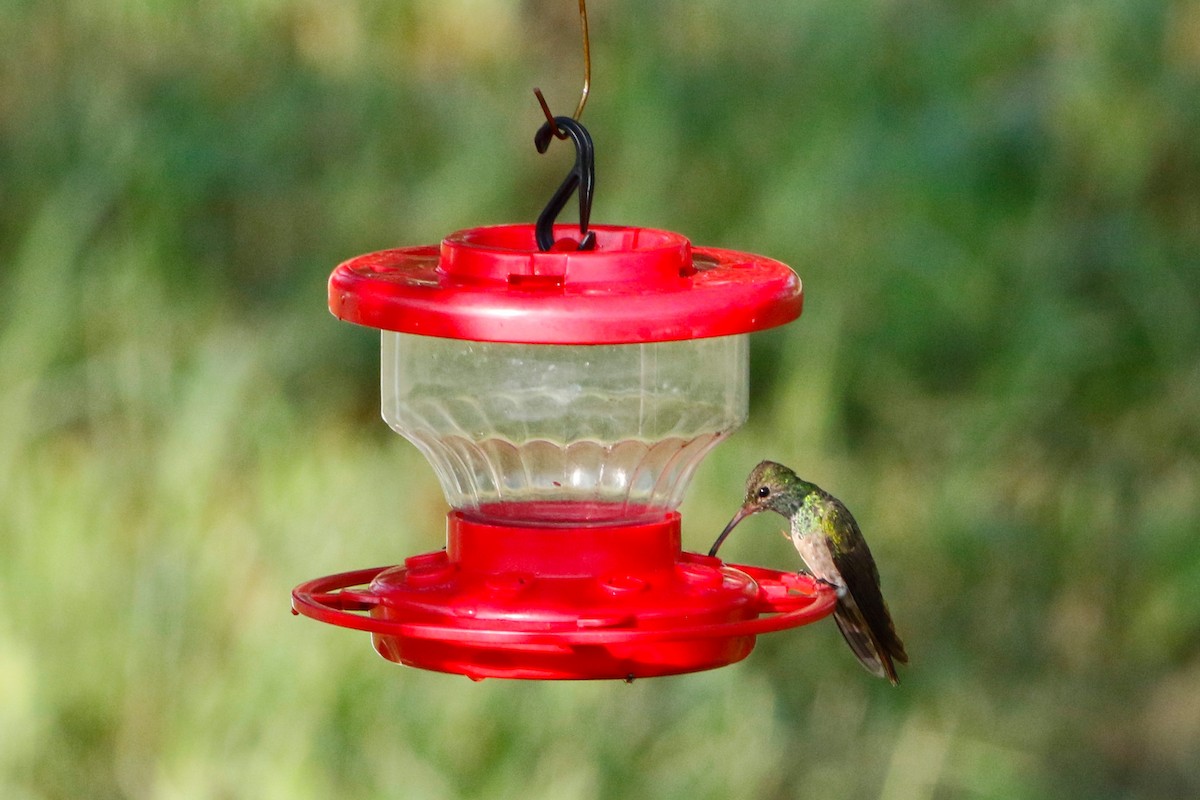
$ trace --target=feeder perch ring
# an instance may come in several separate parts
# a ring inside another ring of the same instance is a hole
[[[423,668],[463,674],[476,679],[486,677],[527,678],[633,678],[696,671],[739,661],[751,652],[755,636],[810,624],[832,613],[837,600],[834,590],[804,575],[739,564],[724,564],[707,556],[684,551],[679,563],[685,569],[696,563],[750,587],[751,600],[739,612],[744,618],[719,621],[679,621],[659,627],[631,616],[580,617],[573,622],[556,623],[447,615],[439,621],[415,621],[382,615],[388,601],[386,593],[371,590],[381,576],[403,568],[381,567],[352,571],[308,581],[293,590],[293,612],[327,623],[371,633],[377,650],[386,657]],[[437,556],[440,551],[416,558]]]

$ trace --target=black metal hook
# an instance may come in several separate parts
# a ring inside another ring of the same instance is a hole
[[[592,250],[595,246],[595,233],[588,230],[595,183],[594,146],[590,135],[584,126],[573,118],[560,116],[548,119],[535,134],[534,143],[539,153],[545,154],[553,137],[569,138],[573,141],[576,151],[575,164],[538,217],[535,228],[537,242],[540,252],[550,251],[554,244],[553,227],[557,217],[565,207],[572,193],[578,190],[579,200],[579,222],[581,239],[578,250]]]

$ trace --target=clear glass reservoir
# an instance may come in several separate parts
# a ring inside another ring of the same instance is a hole
[[[449,505],[461,512],[510,524],[563,525],[615,523],[657,518],[677,508],[696,465],[711,448],[745,421],[748,408],[748,346],[746,333],[679,341],[592,345],[510,344],[382,331],[382,415],[387,424],[419,448],[435,469]]]

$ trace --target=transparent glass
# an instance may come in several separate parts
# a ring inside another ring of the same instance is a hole
[[[523,524],[578,524],[634,521],[655,517],[678,506],[695,467],[713,446],[745,421],[748,408],[748,344],[746,335],[641,344],[575,346],[507,344],[428,337],[384,331],[382,335],[382,408],[384,421],[420,449],[435,469],[450,506],[481,517]]]

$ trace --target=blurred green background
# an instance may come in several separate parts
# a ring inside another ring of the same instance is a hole
[[[574,0],[243,0],[239,2],[0,0],[0,797],[40,798],[1179,798],[1200,796],[1200,3],[820,0],[759,3],[593,1],[593,93],[584,117],[598,144],[595,221],[676,229],[699,243],[770,254],[794,266],[806,283],[805,316],[785,329],[754,336],[752,419],[701,466],[684,507],[685,546],[704,550],[738,503],[744,474],[763,456],[786,462],[840,496],[863,523],[913,662],[896,690],[861,670],[830,623],[763,638],[748,661],[716,672],[633,683],[478,682],[399,667],[376,657],[366,636],[289,615],[291,586],[319,575],[390,563],[442,545],[444,504],[430,468],[377,418],[377,335],[330,317],[323,283],[339,260],[383,247],[430,243],[461,227],[533,220],[570,162],[569,147],[539,157],[530,140],[542,117],[530,89],[541,85],[557,114],[574,109],[582,71]],[[787,568],[799,565],[773,519],[753,518],[727,546],[726,558]]]

